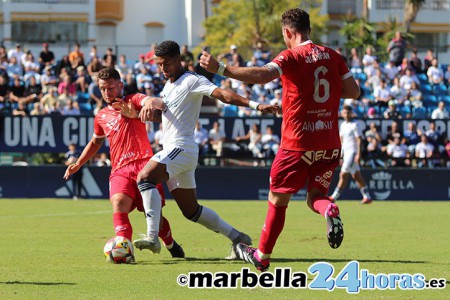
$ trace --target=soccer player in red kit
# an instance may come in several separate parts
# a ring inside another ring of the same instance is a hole
[[[146,164],[153,154],[144,123],[138,117],[138,112],[149,98],[143,94],[132,94],[122,98],[120,97],[123,87],[119,73],[114,68],[104,68],[98,74],[99,85],[102,95],[108,105],[97,113],[94,122],[94,133],[91,141],[87,144],[77,162],[68,166],[64,176],[66,180],[97,153],[106,138],[108,139],[110,146],[111,161],[112,169],[109,182],[110,190],[110,199],[113,209],[113,222],[116,235],[125,237],[132,241],[132,226],[127,215],[136,208],[148,214],[152,212],[147,207],[143,207],[143,202],[136,181],[137,175]],[[169,223],[166,218],[161,217],[159,236],[174,257],[184,257],[184,252],[180,245],[173,240]],[[161,184],[158,189],[162,199],[162,205],[164,205],[164,192]]]
[[[244,67],[228,66],[218,62],[207,52],[203,52],[200,58],[200,65],[209,71],[250,83],[267,83],[281,76],[282,83],[282,107],[283,115],[281,144],[272,166],[270,176],[270,188],[268,210],[262,231],[258,248],[253,248],[243,244],[237,246],[240,258],[252,264],[260,271],[266,271],[269,267],[271,253],[284,226],[286,211],[291,196],[307,184],[307,204],[315,212],[324,216],[326,220],[328,242],[332,248],[338,248],[343,240],[343,227],[337,205],[331,202],[327,195],[331,179],[339,160],[341,147],[338,129],[338,113],[340,98],[357,98],[360,90],[341,56],[332,49],[314,44],[309,37],[311,29],[308,13],[298,8],[287,10],[281,18],[283,36],[287,49],[278,54],[273,61],[262,67]]]

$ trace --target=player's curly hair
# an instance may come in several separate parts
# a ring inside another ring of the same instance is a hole
[[[162,42],[156,47],[155,51],[155,55],[158,57],[168,56],[169,57],[175,57],[180,55],[180,48],[179,44],[171,40],[167,40]]]
[[[286,26],[294,28],[297,32],[306,32],[310,30],[310,19],[309,14],[305,11],[299,8],[293,8],[295,9],[286,10],[288,11],[284,12],[281,18],[281,22],[282,26]]]
[[[108,67],[100,70],[98,74],[98,79],[106,80],[112,78],[116,80],[121,80],[120,74],[119,73],[116,69],[109,67]]]

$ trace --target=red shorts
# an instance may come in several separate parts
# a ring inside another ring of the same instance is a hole
[[[295,194],[307,184],[307,192],[314,188],[318,188],[325,196],[328,192],[329,188],[335,168],[338,166],[340,157],[340,149],[334,149],[310,151],[293,151],[280,149],[277,154],[272,165],[270,175],[270,190],[277,193],[290,194]]]
[[[133,199],[133,203],[131,211],[136,208],[140,211],[144,211],[141,195],[138,188],[136,180],[138,174],[143,168],[149,160],[147,158],[142,160],[134,161],[114,171],[110,176],[109,180],[110,200],[114,194],[121,193],[125,194]],[[162,206],[166,205],[165,204],[165,200],[164,191],[162,184],[158,184],[157,188],[161,196]]]

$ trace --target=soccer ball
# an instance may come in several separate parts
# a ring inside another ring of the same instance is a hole
[[[129,263],[134,262],[134,250],[131,241],[124,237],[120,236],[116,236],[108,240],[104,248],[104,252],[107,262],[116,263],[114,264]]]

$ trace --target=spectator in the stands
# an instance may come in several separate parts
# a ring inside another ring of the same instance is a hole
[[[256,43],[256,46],[252,56],[256,58],[257,66],[262,66],[266,64],[270,61],[271,56],[271,52],[269,50],[265,50],[263,47],[262,41],[261,43],[260,41]]]
[[[90,49],[89,58],[89,62],[90,62],[95,58],[97,58],[98,61],[100,61],[100,55],[98,54],[98,50],[96,45],[92,45]]]
[[[379,117],[379,115],[377,113],[375,108],[373,107],[369,107],[367,111],[367,118],[370,119],[378,119]]]
[[[410,69],[412,74],[416,75],[415,74],[415,73],[411,66],[409,61],[407,57],[403,58],[402,62],[399,67],[398,65],[399,71],[399,73],[401,76],[405,74],[407,69]]]
[[[388,103],[388,107],[387,110],[384,111],[383,115],[385,119],[391,119],[395,120],[397,119],[401,119],[402,117],[394,101],[392,100],[391,99]]]
[[[446,66],[448,67],[447,68],[444,74],[444,81],[446,85],[450,87],[450,64]]]
[[[381,68],[376,68],[375,67],[374,72],[372,75],[368,75],[367,80],[365,84],[370,90],[370,91],[374,91],[375,88],[381,85],[381,80],[383,79],[383,75],[380,69]]]
[[[145,89],[148,88],[152,88],[153,83],[152,82],[152,77],[147,68],[143,67],[142,67],[139,74],[136,75],[136,80],[138,91],[141,93],[145,93]]]
[[[17,76],[20,77],[22,77],[24,73],[23,74],[23,69],[20,63],[21,62],[17,60],[16,56],[12,56],[9,60],[9,63],[7,67],[7,71],[9,78],[13,78]]]
[[[438,62],[439,61],[435,58],[433,58],[431,62],[431,66],[428,68],[427,73],[428,79],[430,83],[431,84],[436,85],[442,83],[444,79],[444,75],[443,70],[439,67]]]
[[[366,138],[366,139],[370,137],[374,138],[381,146],[382,141],[381,137],[379,133],[376,125],[374,122],[370,122],[369,127],[369,128],[364,134]]]
[[[25,88],[25,96],[27,97],[27,101],[30,102],[38,102],[42,97],[43,96],[42,91],[42,86],[38,84],[37,84],[36,80],[34,76],[31,76],[29,79],[29,83]]]
[[[197,121],[194,131],[194,140],[197,145],[198,145],[199,149],[199,155],[198,160],[199,164],[203,165],[204,161],[204,157],[207,153],[209,148],[207,147],[209,146],[208,141],[208,131],[202,127],[201,123]]]
[[[7,56],[11,63],[11,59],[14,57],[16,62],[20,64],[21,62],[22,57],[24,54],[24,52],[22,50],[21,44],[18,43],[14,46],[16,47],[9,50]]]
[[[274,133],[272,127],[268,126],[266,129],[266,132],[261,138],[262,147],[265,153],[265,157],[268,158],[274,158],[277,153],[279,149],[280,144],[280,140],[279,136]]]
[[[192,52],[189,51],[188,47],[189,46],[185,44],[181,46],[180,53],[180,57],[182,61],[186,66],[194,63],[194,57],[192,53]]]
[[[74,71],[77,67],[82,66],[85,64],[84,56],[83,52],[81,52],[79,43],[75,43],[74,46],[73,51],[69,53],[69,59],[71,66],[71,67]]]
[[[400,85],[400,81],[399,77],[395,77],[393,83],[393,84],[390,88],[390,94],[393,100],[394,100],[398,103],[403,103],[405,100],[407,95],[407,91]]]
[[[163,144],[164,140],[162,123],[160,123],[159,126],[158,130],[155,132],[154,139],[154,144],[152,144],[152,146],[154,150],[155,153],[163,149]]]
[[[13,81],[13,85],[11,86],[10,91],[9,97],[12,102],[18,102],[21,100],[22,100],[26,101],[25,96],[25,88],[23,83],[19,77],[15,77]]]
[[[242,57],[238,52],[238,48],[236,45],[232,45],[230,46],[230,50],[228,53],[219,55],[218,58],[219,62],[220,61],[223,59],[225,59],[227,61],[227,65],[234,66],[234,65],[243,66],[245,65]]]
[[[353,73],[361,73],[362,71],[362,62],[359,56],[356,48],[352,48],[350,52],[350,56],[348,60],[349,62],[350,71]]]
[[[416,145],[415,150],[415,157],[419,159],[417,164],[419,168],[423,167],[424,166],[433,167],[433,163],[432,159],[435,146],[430,143],[429,143],[428,139],[426,135],[422,134],[420,138],[420,142]]]
[[[87,71],[90,77],[95,76],[96,76],[98,72],[102,69],[103,69],[103,65],[102,64],[97,56],[93,56],[91,60],[87,66]]]
[[[403,134],[399,131],[398,123],[395,121],[394,120],[391,124],[391,126],[390,130],[387,134],[386,139],[388,144],[392,144],[393,143],[395,138],[399,138],[402,143],[404,143],[405,142]]]
[[[55,58],[54,53],[50,50],[49,49],[49,44],[47,43],[43,43],[41,52],[40,53],[38,61],[39,61],[40,67],[40,71],[44,70],[44,68],[48,66],[52,67],[55,63]]]
[[[387,146],[387,148],[386,152],[388,156],[391,160],[390,162],[392,166],[410,166],[411,164],[410,158],[410,154],[406,145],[402,143],[401,142],[400,138],[396,137],[395,137],[392,143]]]
[[[392,39],[389,43],[386,49],[389,55],[389,60],[394,62],[396,66],[400,65],[405,55],[407,44],[406,40],[403,37],[401,32],[397,31]]]
[[[78,106],[78,103],[70,99],[67,102],[66,106],[63,107],[62,114],[65,115],[80,115],[80,110]]]
[[[437,108],[433,110],[431,117],[433,119],[449,119],[449,112],[446,110],[444,101],[440,101]]]
[[[113,49],[111,48],[107,48],[106,52],[103,57],[103,61],[106,67],[113,67],[116,65],[117,61],[117,56],[113,53]]]
[[[372,46],[367,46],[366,49],[365,54],[363,57],[362,62],[365,69],[367,67],[373,65],[377,58],[372,53],[373,49]]]
[[[124,56],[123,54],[119,56],[119,62],[116,64],[115,69],[118,71],[122,78],[125,78],[126,75],[130,73],[132,73],[132,68],[131,64],[128,63],[125,54]]]
[[[75,83],[72,82],[72,77],[69,75],[62,77],[62,79],[63,81],[59,83],[58,88],[58,93],[61,94],[66,93],[71,96],[75,96],[77,91],[77,89]]]
[[[392,99],[389,88],[388,88],[386,80],[382,77],[380,80],[380,85],[375,88],[373,94],[375,101],[376,105],[380,107],[386,107],[388,106],[388,102]]]
[[[124,96],[136,93],[138,92],[137,84],[133,76],[134,75],[130,73],[126,75],[124,84],[124,88],[123,92]]]
[[[92,77],[92,82],[90,83],[88,87],[89,101],[91,104],[96,105],[99,103],[101,104],[103,100],[102,96],[98,83],[97,77],[95,76]]]
[[[435,122],[430,122],[429,124],[429,128],[425,133],[430,143],[432,143],[438,153],[439,154],[444,151],[443,140],[444,140],[443,136],[441,132],[437,130]]]
[[[59,102],[57,92],[57,88],[55,87],[49,87],[48,91],[40,100],[41,106],[46,114],[50,114],[55,107],[56,107],[56,103]],[[58,106],[59,108],[59,103]]]
[[[252,153],[254,158],[260,158],[264,157],[264,156],[261,151],[262,151],[262,147],[261,140],[262,136],[259,125],[255,124],[253,124],[251,129],[249,130],[247,134],[243,136],[239,136],[235,139],[237,142],[249,140],[248,148]],[[256,161],[256,165],[258,164]]]
[[[424,67],[423,69],[424,73],[427,73],[428,69],[431,65],[432,59],[435,57],[433,49],[428,49],[424,58]]]
[[[278,89],[274,91],[274,97],[270,102],[271,105],[277,105],[281,107],[282,101],[282,90],[280,89]]]
[[[412,53],[411,51],[411,56],[409,60],[411,68],[414,70],[415,74],[418,74],[423,72],[422,67],[422,62],[420,58],[418,57],[417,52],[418,52],[417,49],[413,49]]]
[[[407,91],[406,98],[410,103],[413,106],[417,108],[423,106],[422,99],[422,93],[419,89],[416,83],[417,82],[412,82],[411,85],[411,89]]]
[[[30,116],[34,116],[43,115],[46,113],[42,110],[40,103],[39,102],[35,102],[33,105],[33,109],[30,112]]]
[[[106,153],[102,153],[101,152],[100,157],[96,162],[96,166],[101,167],[107,167],[111,166],[111,162]]]
[[[412,89],[411,88],[412,82],[416,82],[417,85],[420,85],[420,83],[416,75],[413,75],[411,69],[407,68],[409,69],[406,69],[405,75],[401,76],[400,79],[400,86],[406,90]]]
[[[58,79],[54,74],[51,66],[46,66],[44,69],[44,73],[41,77],[42,92],[45,93],[47,93],[50,87],[57,87],[58,83]]]
[[[15,116],[20,116],[25,117],[29,115],[29,112],[27,108],[26,101],[24,100],[19,100],[18,102],[18,106],[13,110],[12,114]]]
[[[88,75],[84,66],[78,66],[76,70],[76,74],[74,78],[74,83],[76,87],[76,92],[86,93],[89,85],[91,81],[91,76]]]
[[[223,148],[223,144],[225,141],[226,136],[224,131],[220,128],[220,126],[219,122],[215,121],[211,130],[210,130],[208,135],[209,143],[211,146],[212,150],[216,151],[215,152],[215,156],[218,157],[222,157]]]
[[[383,71],[389,83],[392,84],[394,79],[396,78],[399,73],[399,69],[395,64],[393,61],[389,61],[387,65],[385,67]]]
[[[422,133],[416,126],[414,122],[409,122],[407,126],[407,128],[404,132],[405,143],[408,147],[408,151],[413,155],[415,154],[415,150],[416,146],[420,141],[420,137]]]

